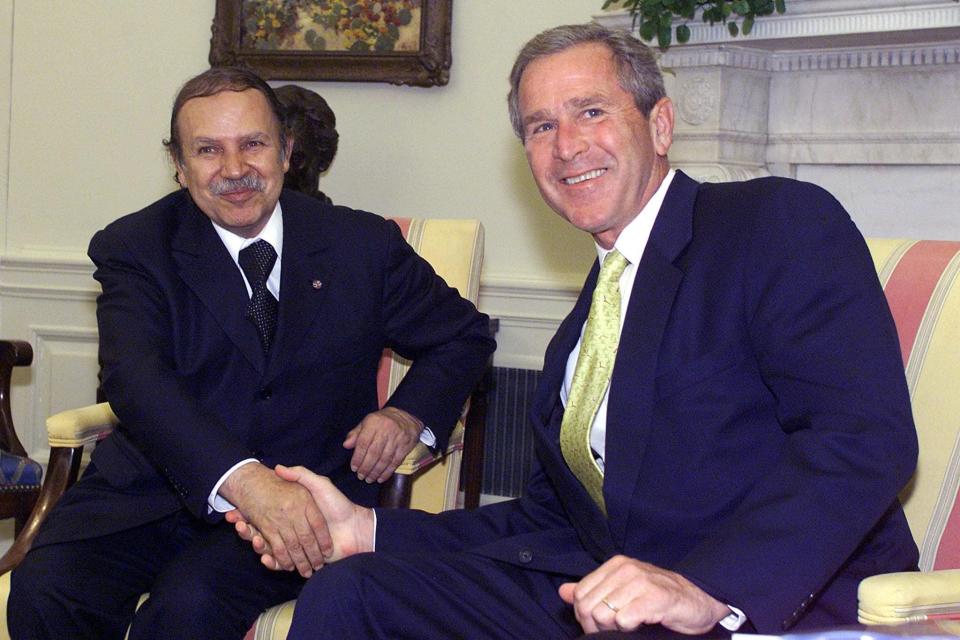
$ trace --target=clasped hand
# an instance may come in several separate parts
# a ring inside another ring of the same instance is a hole
[[[338,490],[328,478],[317,475],[303,467],[289,468],[279,464],[274,470],[279,480],[307,490],[317,507],[322,511],[331,541],[329,551],[324,551],[324,562],[332,562],[356,553],[372,551],[373,547],[374,522],[372,509],[361,507],[352,502]],[[289,569],[280,558],[282,551],[250,521],[246,520],[239,509],[226,513],[226,520],[233,523],[239,536],[252,544],[254,550],[261,555],[262,564],[272,570]]]
[[[297,570],[303,577],[308,577],[326,562],[339,556],[327,522],[330,514],[318,507],[319,502],[307,487],[297,483],[293,475],[281,476],[261,464],[247,464],[234,471],[221,486],[220,493],[238,508],[225,514],[227,521],[233,523],[242,537],[254,543],[254,549],[264,555],[263,562],[272,569]],[[383,482],[389,478],[403,459],[417,445],[423,425],[407,412],[393,407],[385,408],[367,415],[346,437],[343,447],[354,450],[350,466],[362,481]]]

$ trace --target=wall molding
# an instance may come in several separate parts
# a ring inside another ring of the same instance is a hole
[[[500,329],[497,337],[500,347],[495,357],[495,365],[503,367],[540,369],[546,344],[575,302],[585,274],[562,274],[553,279],[524,276],[510,276],[501,274],[481,278],[479,304],[481,310],[500,320]],[[89,326],[95,326],[94,303],[101,289],[92,278],[93,267],[86,258],[64,253],[59,256],[14,254],[0,257],[0,298],[12,300],[29,300],[59,304],[83,303]],[[37,337],[56,335],[64,340],[91,335],[66,328],[61,335],[46,326]]]
[[[45,426],[46,418],[57,411],[94,403],[98,368],[97,357],[98,335],[96,326],[44,324],[31,324],[29,328],[29,340],[34,347],[33,381],[29,415],[29,429],[21,429],[25,446],[34,458],[45,463],[50,455]]]

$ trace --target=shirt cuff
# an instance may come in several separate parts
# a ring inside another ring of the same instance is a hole
[[[255,458],[249,458],[240,461],[229,469],[219,480],[215,485],[208,497],[208,513],[214,512],[223,513],[235,509],[235,506],[218,494],[219,489],[225,481],[235,470],[244,465],[253,462],[260,462]]]
[[[435,447],[436,443],[436,437],[434,433],[428,427],[424,426],[422,430],[419,438],[420,442],[429,448]]]
[[[371,510],[373,514],[373,528],[371,544],[371,551],[374,552],[376,551],[376,547],[377,525],[378,522],[377,517],[377,508],[372,508]]]
[[[731,612],[729,615],[720,620],[719,624],[727,630],[730,631],[737,631],[746,622],[747,618],[744,612],[732,606],[727,605]]]

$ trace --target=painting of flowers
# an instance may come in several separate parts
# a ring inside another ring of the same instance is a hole
[[[243,46],[254,49],[371,52],[415,51],[419,50],[421,7],[421,0],[244,0],[242,4],[243,22]]]
[[[285,80],[323,80],[378,81],[419,86],[445,85],[449,79],[452,0],[218,0],[212,31],[210,61],[212,65],[246,64],[268,79]]]

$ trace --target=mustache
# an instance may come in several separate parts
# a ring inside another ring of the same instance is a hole
[[[262,179],[258,176],[254,174],[248,174],[238,179],[233,179],[225,178],[215,182],[210,185],[210,191],[215,195],[219,195],[233,191],[248,189],[252,189],[261,192],[265,190],[265,185]]]

